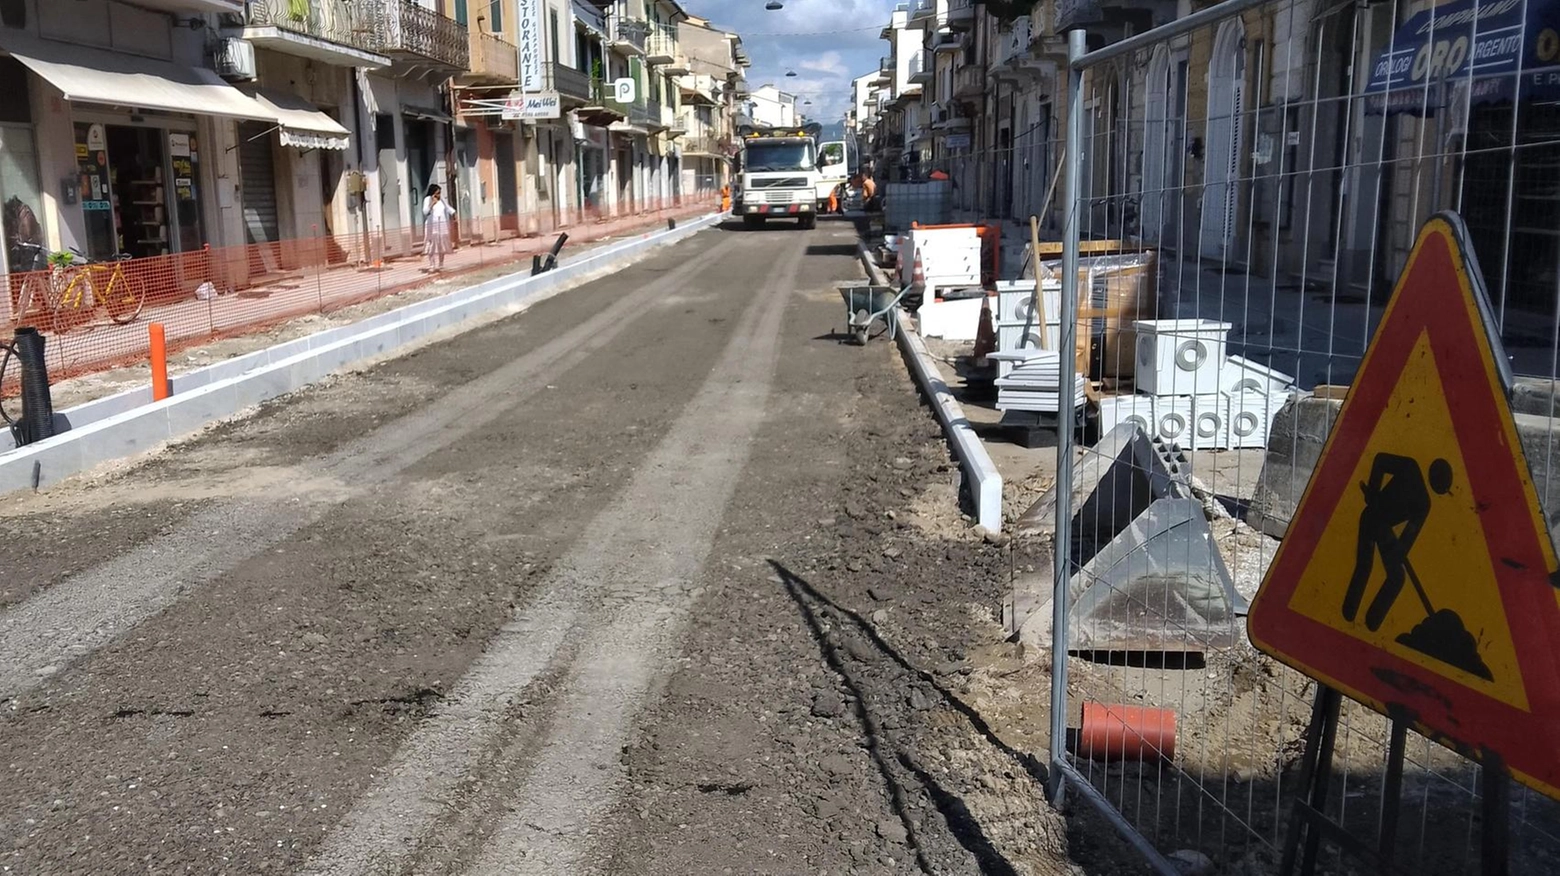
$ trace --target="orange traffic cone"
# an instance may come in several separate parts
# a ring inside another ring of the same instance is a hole
[[[923,261],[918,247],[914,254],[912,265],[912,276],[911,280],[913,297],[923,300],[926,288],[926,280]]]
[[[973,351],[973,357],[977,365],[983,364],[986,356],[998,350],[998,344],[992,321],[990,296],[983,299]]]

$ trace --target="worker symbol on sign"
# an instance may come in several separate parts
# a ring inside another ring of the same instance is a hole
[[[1356,619],[1374,570],[1376,555],[1380,556],[1385,579],[1365,613],[1365,627],[1372,632],[1379,630],[1401,594],[1405,581],[1411,584],[1427,617],[1407,633],[1397,636],[1397,643],[1490,681],[1494,679],[1479,654],[1476,639],[1467,631],[1460,615],[1448,609],[1435,609],[1422,582],[1408,557],[1433,508],[1431,492],[1443,496],[1451,490],[1454,478],[1452,466],[1444,459],[1436,459],[1429,465],[1428,478],[1416,459],[1380,452],[1373,459],[1369,481],[1360,483],[1366,505],[1360,516],[1355,567],[1342,605],[1343,618],[1351,623]]]

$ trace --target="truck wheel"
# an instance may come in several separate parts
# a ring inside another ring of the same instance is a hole
[[[816,227],[817,217],[815,213],[810,213],[803,216],[799,221],[800,228],[803,230],[811,230]]]
[[[743,218],[745,228],[752,230],[763,229],[765,222],[765,217],[758,215],[746,215]]]

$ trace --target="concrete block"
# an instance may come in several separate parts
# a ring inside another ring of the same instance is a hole
[[[1295,511],[1318,461],[1328,434],[1342,407],[1342,399],[1298,395],[1281,409],[1274,421],[1261,474],[1246,519],[1251,526],[1273,537],[1282,538]],[[1550,417],[1518,412],[1513,417],[1532,474],[1534,485],[1551,531],[1560,523],[1560,439],[1560,431]],[[1531,410],[1536,395],[1528,394],[1524,406]],[[1466,448],[1464,452],[1480,452],[1480,448]]]
[[[103,463],[132,456],[158,446],[168,439],[168,419],[165,408],[149,407],[120,415],[100,422],[74,433],[79,450],[79,464],[82,469],[89,469]]]
[[[1078,567],[1087,564],[1103,546],[1113,540],[1156,501],[1167,498],[1191,498],[1190,469],[1184,454],[1153,439],[1134,423],[1124,423],[1107,432],[1094,447],[1083,450],[1073,465],[1071,507],[1076,509],[1071,524],[1071,558]],[[1053,536],[1058,496],[1054,486],[1022,514],[1015,527],[1020,534]]]
[[[177,438],[195,433],[207,424],[230,414],[233,410],[226,384],[221,384],[173,397],[166,407],[167,434],[169,438]]]
[[[61,435],[52,439],[14,451],[6,456],[7,464],[0,467],[0,494],[32,489],[34,468],[38,468],[40,487],[49,486],[81,470],[81,455],[79,443],[65,440]]]
[[[1206,651],[1231,647],[1242,637],[1239,616],[1247,611],[1247,602],[1237,593],[1211,532],[1202,504],[1194,499],[1169,498],[1156,501],[1070,579],[1069,647],[1076,650],[1113,651]]]

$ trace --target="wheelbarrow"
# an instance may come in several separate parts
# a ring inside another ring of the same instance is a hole
[[[861,284],[837,287],[845,303],[847,314],[847,328],[853,340],[858,344],[865,345],[874,322],[881,320],[885,325],[890,338],[895,338],[897,330],[897,308],[912,286],[908,284],[896,293],[892,287]]]

